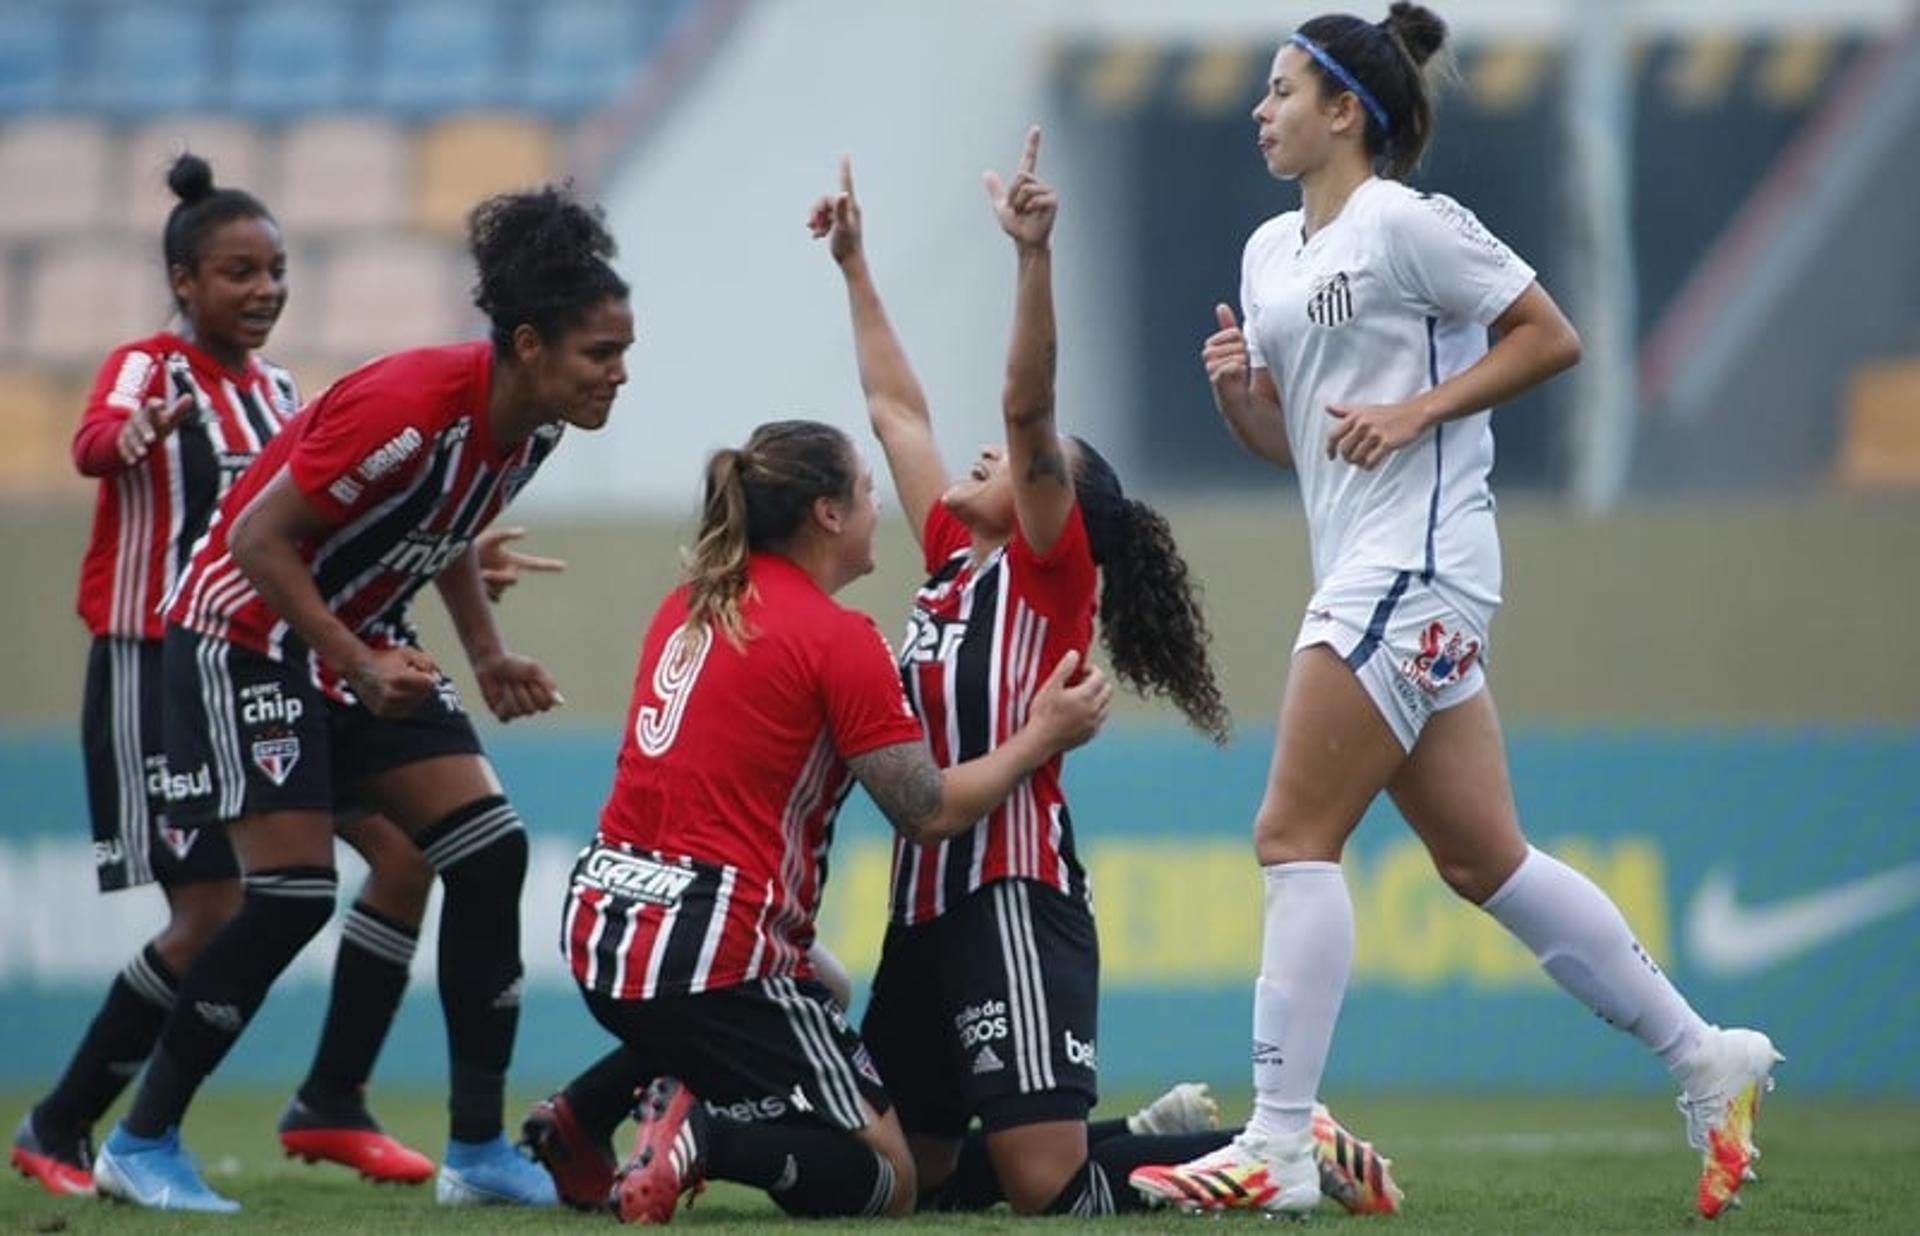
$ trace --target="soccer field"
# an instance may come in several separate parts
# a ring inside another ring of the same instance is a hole
[[[1629,1098],[1367,1097],[1334,1104],[1344,1121],[1393,1157],[1409,1203],[1400,1218],[1352,1220],[1327,1203],[1314,1224],[1385,1223],[1396,1233],[1701,1232],[1690,1202],[1695,1162],[1681,1141],[1679,1118],[1664,1099],[1652,1095]],[[96,1232],[242,1229],[273,1232],[592,1230],[610,1221],[571,1213],[438,1210],[430,1189],[373,1188],[337,1171],[282,1160],[271,1133],[280,1095],[216,1090],[196,1106],[187,1133],[213,1184],[247,1207],[238,1219],[165,1217],[85,1199],[52,1200],[17,1178],[0,1187],[0,1232]],[[1744,1206],[1719,1222],[1727,1228],[1754,1232],[1886,1232],[1910,1229],[1920,1202],[1920,1104],[1799,1100],[1785,1089],[1762,1116],[1760,1181],[1747,1187]],[[766,1231],[781,1218],[760,1195],[716,1185],[675,1223],[710,1231]],[[439,1100],[424,1096],[401,1099],[388,1093],[378,1104],[389,1129],[431,1153],[440,1149]],[[1002,1214],[973,1218],[942,1215],[905,1221],[913,1229],[1009,1230],[1019,1222]],[[1156,1231],[1209,1220],[1153,1213],[1098,1222],[1102,1231]],[[0,1092],[0,1109],[10,1122],[29,1097]],[[777,1225],[810,1232],[871,1227],[866,1223]],[[1107,1110],[1131,1110],[1117,1100]]]

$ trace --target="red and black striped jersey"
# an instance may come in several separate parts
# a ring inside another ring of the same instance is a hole
[[[165,628],[160,606],[209,522],[221,495],[298,409],[296,389],[289,373],[256,357],[241,371],[232,371],[188,341],[168,331],[118,347],[100,368],[72,444],[74,461],[83,475],[99,478],[92,529],[80,574],[76,609],[92,635],[158,640]],[[116,441],[126,419],[150,397],[170,404],[185,394],[194,404],[174,432],[155,444],[141,462],[130,467],[121,462]]]
[[[899,665],[902,680],[938,763],[945,768],[985,755],[1021,729],[1040,686],[1067,650],[1086,651],[1091,639],[1098,574],[1077,503],[1056,543],[1043,555],[1037,554],[1017,530],[1007,543],[974,564],[967,529],[937,501],[930,510],[922,539],[929,579],[917,592]],[[1071,823],[1061,783],[1061,761],[1058,755],[1026,778],[1003,804],[967,832],[932,846],[916,846],[895,838],[891,879],[892,918],[903,925],[928,921],[987,883],[1012,878],[1031,878],[1076,896],[1086,895],[1086,875],[1075,853]]]
[[[299,548],[330,611],[371,646],[385,647],[413,640],[406,609],[414,594],[458,556],[522,487],[560,439],[561,426],[549,423],[518,443],[496,444],[486,415],[494,360],[490,343],[482,341],[396,353],[369,363],[339,379],[297,416],[229,491],[167,603],[168,621],[279,660],[306,657],[316,685],[335,699],[351,702],[351,693],[262,598],[230,554],[226,536],[233,520],[284,467],[307,501],[330,523],[329,530]]]
[[[658,608],[643,641],[625,735],[595,843],[577,865],[562,924],[562,949],[581,984],[616,999],[641,999],[706,991],[767,977],[812,977],[808,959],[837,811],[853,780],[846,761],[884,746],[921,742],[921,729],[903,696],[891,652],[870,617],[838,605],[799,566],[776,554],[752,554],[742,611],[750,637],[740,648],[707,628],[686,632],[687,588],[675,589]]]

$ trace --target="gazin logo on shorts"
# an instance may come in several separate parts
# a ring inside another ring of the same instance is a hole
[[[282,737],[257,739],[251,745],[251,756],[254,764],[277,786],[283,786],[299,759],[301,747],[299,737]]]
[[[644,857],[602,848],[592,851],[580,869],[579,880],[588,886],[619,897],[648,904],[666,906],[675,905],[696,877],[696,872],[689,868],[668,864]]]

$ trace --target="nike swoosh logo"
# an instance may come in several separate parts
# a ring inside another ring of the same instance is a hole
[[[1737,900],[1733,876],[1722,866],[1709,871],[1691,900],[1687,911],[1686,934],[1691,957],[1715,977],[1739,977],[1778,965],[1920,903],[1920,862],[1761,906],[1742,907]]]

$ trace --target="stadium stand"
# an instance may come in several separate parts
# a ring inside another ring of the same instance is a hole
[[[0,185],[5,185],[6,207],[0,211],[0,243],[70,235],[100,229],[107,221],[112,139],[105,125],[85,115],[29,118],[0,128]]]
[[[1844,487],[1857,490],[1920,490],[1920,355],[1861,367],[1849,385],[1844,428],[1837,463],[1837,478]]]
[[[405,116],[436,114],[456,109],[484,107],[501,102],[506,56],[505,28],[498,5],[467,0],[432,0],[392,9],[380,32],[374,99],[380,108]]]
[[[356,69],[366,58],[357,54],[357,45],[364,43],[354,25],[355,10],[334,3],[301,3],[283,0],[279,2],[246,6],[239,11],[228,80],[231,92],[228,102],[236,108],[262,117],[282,118],[304,112],[343,107],[365,94],[356,88]],[[215,49],[207,46],[201,54],[212,58]]]
[[[394,227],[404,220],[412,187],[412,156],[408,135],[393,121],[377,114],[346,116],[321,116],[291,125],[280,138],[281,174],[271,183],[260,188],[290,234],[321,237],[358,229]]]
[[[206,107],[211,102],[215,85],[212,59],[206,51],[215,44],[212,17],[204,1],[171,0],[165,5],[116,6],[104,14],[92,37],[92,51],[84,76],[83,96],[101,113],[125,117]]]
[[[557,172],[557,148],[553,133],[545,122],[530,116],[498,113],[455,116],[424,128],[417,143],[418,192],[414,204],[414,223],[428,231],[456,238],[463,233],[466,217],[475,202],[491,193],[545,183]]]

